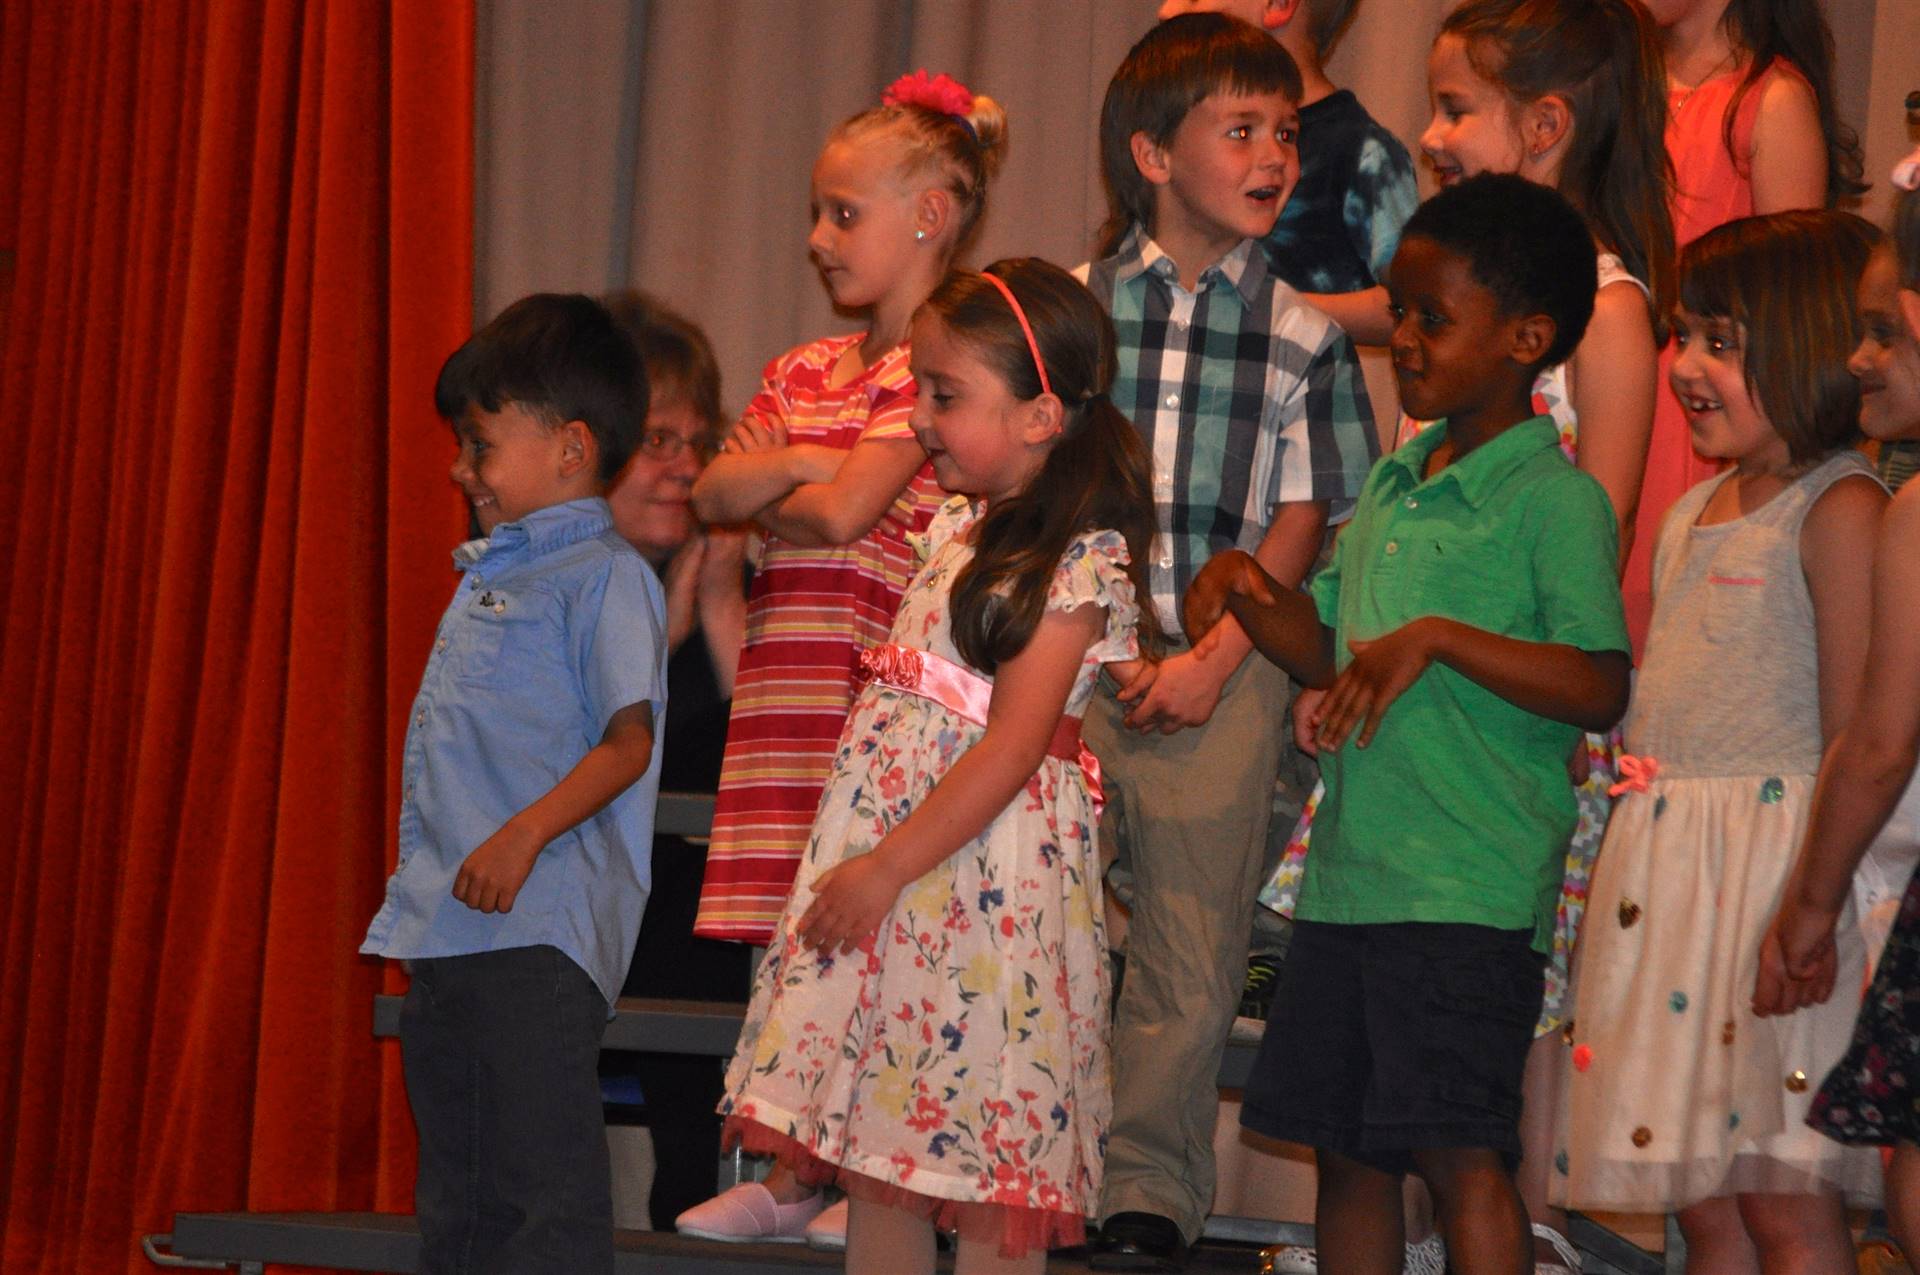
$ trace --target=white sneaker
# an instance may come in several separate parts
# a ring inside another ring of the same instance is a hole
[[[825,1207],[825,1196],[820,1192],[793,1204],[780,1204],[761,1182],[743,1182],[677,1216],[674,1228],[681,1234],[725,1242],[802,1242],[808,1225]]]
[[[1553,1228],[1541,1223],[1533,1223],[1530,1230],[1534,1236],[1548,1241],[1560,1260],[1556,1262],[1537,1262],[1534,1267],[1535,1275],[1580,1275],[1582,1267],[1579,1253],[1566,1237]]]
[[[847,1233],[849,1209],[849,1200],[844,1198],[820,1212],[805,1228],[804,1239],[809,1248],[825,1251],[844,1251],[847,1246]]]
[[[1407,1244],[1403,1275],[1446,1275],[1446,1251],[1444,1241],[1440,1233],[1436,1231],[1418,1244]]]
[[[1314,1248],[1296,1245],[1285,1245],[1262,1250],[1261,1275],[1318,1275],[1317,1252]],[[1403,1275],[1444,1275],[1446,1264],[1444,1241],[1436,1232],[1420,1243],[1406,1245]]]

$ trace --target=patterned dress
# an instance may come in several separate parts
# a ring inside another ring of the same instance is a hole
[[[981,834],[904,890],[871,944],[852,956],[822,955],[802,945],[794,934],[818,876],[850,856],[866,853],[910,814],[983,731],[979,725],[934,700],[875,681],[862,691],[842,734],[813,834],[776,939],[762,962],[720,1110],[750,1150],[775,1152],[810,1181],[833,1177],[855,1194],[913,1208],[1013,1256],[1033,1247],[1082,1242],[1084,1217],[1097,1209],[1111,1105],[1107,1046],[1109,985],[1093,798],[1080,765],[1050,754],[1019,796]],[[1062,559],[1049,592],[1049,609],[1098,604],[1107,610],[1105,634],[1088,650],[1066,705],[1070,718],[1084,713],[1103,662],[1135,657],[1137,609],[1122,536],[1106,531],[1082,535]],[[902,602],[891,641],[963,665],[949,633],[948,591],[973,551],[966,538],[975,512],[959,498],[943,509],[928,533],[931,555]]]
[[[1840,1193],[1855,1205],[1870,1205],[1879,1196],[1879,1160],[1872,1151],[1847,1149],[1804,1126],[1811,1089],[1845,1049],[1866,962],[1850,903],[1836,929],[1839,995],[1790,1015],[1760,1018],[1751,1009],[1760,948],[1804,836],[1823,745],[1813,607],[1801,562],[1800,535],[1808,510],[1833,483],[1872,474],[1863,457],[1851,451],[1832,456],[1745,517],[1702,527],[1696,521],[1722,478],[1703,483],[1674,506],[1656,554],[1656,609],[1625,730],[1627,792],[1617,801],[1593,883],[1592,916],[1575,965],[1579,1013],[1570,1033],[1572,1064],[1551,1185],[1556,1201],[1576,1208],[1655,1213],[1739,1193]]]
[[[1611,805],[1608,789],[1616,779],[1617,736],[1586,736],[1589,776],[1576,790],[1578,822],[1567,848],[1562,891],[1558,902],[1552,954],[1545,971],[1545,993],[1536,1038],[1559,1029],[1567,1015],[1569,974],[1572,954],[1585,908],[1593,864],[1601,844]],[[1298,897],[1314,816],[1324,792],[1324,784],[1316,784],[1274,873],[1259,897],[1264,905],[1290,919]],[[1566,363],[1540,373],[1532,393],[1535,412],[1552,417],[1559,429],[1561,448],[1570,461],[1576,460],[1578,429]],[[1599,288],[1626,280],[1646,291],[1646,285],[1628,272],[1617,255],[1601,253],[1596,257]],[[1402,415],[1395,441],[1396,448],[1433,423]]]
[[[1831,1137],[1850,1144],[1891,1145],[1898,1140],[1920,1143],[1920,892],[1913,862],[1920,857],[1920,773],[1915,774],[1893,812],[1863,857],[1852,897],[1860,911],[1871,963],[1877,939],[1885,941],[1847,1053],[1828,1074],[1816,1098],[1807,1122]],[[1907,880],[1888,938],[1885,928],[1886,893],[1905,876]]]
[[[923,530],[944,497],[924,466],[868,534],[849,545],[808,549],[768,536],[749,595],[747,619],[695,934],[704,937],[767,944],[786,900],[854,693],[853,673],[861,650],[884,640],[916,563],[905,537]],[[850,450],[862,440],[912,439],[909,420],[916,396],[905,345],[897,347],[842,387],[829,384],[835,367],[861,333],[815,341],[772,360],[746,416],[783,423],[791,443],[812,443]]]

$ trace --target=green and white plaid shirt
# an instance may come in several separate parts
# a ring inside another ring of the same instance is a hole
[[[1179,602],[1198,569],[1215,554],[1229,548],[1254,549],[1265,534],[1278,504],[1326,500],[1334,524],[1347,518],[1379,451],[1373,416],[1354,348],[1343,330],[1270,273],[1265,256],[1250,238],[1203,272],[1193,293],[1180,286],[1174,262],[1137,226],[1114,255],[1075,271],[1107,308],[1115,325],[1119,355],[1111,399],[1138,426],[1152,454],[1160,542],[1150,573],[1155,610],[1169,634],[1181,634]]]

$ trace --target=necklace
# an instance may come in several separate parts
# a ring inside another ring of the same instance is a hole
[[[1711,81],[1734,64],[1737,57],[1737,49],[1730,44],[1726,54],[1693,84],[1682,84],[1669,76],[1670,96],[1670,111],[1676,113],[1682,108],[1699,87]]]

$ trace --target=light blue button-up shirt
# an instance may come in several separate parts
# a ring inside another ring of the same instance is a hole
[[[360,951],[400,959],[439,957],[545,944],[559,948],[586,971],[611,1004],[625,979],[650,887],[650,855],[666,704],[666,648],[663,592],[650,566],[614,531],[607,502],[596,497],[543,508],[455,551],[455,566],[465,572],[438,629],[408,724],[404,753],[398,863]],[[600,739],[616,711],[644,700],[653,705],[655,750],[646,774],[599,812],[544,847],[509,913],[482,914],[451,896],[453,881],[465,858],[515,814],[551,790]]]

